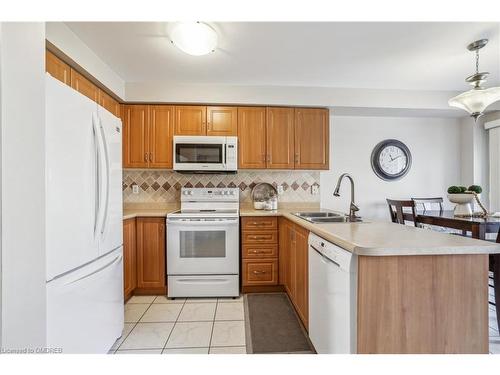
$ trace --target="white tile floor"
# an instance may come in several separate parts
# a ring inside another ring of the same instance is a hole
[[[208,354],[246,354],[243,298],[235,299],[214,298],[210,299],[183,299],[169,300],[164,296],[133,296],[125,306],[125,324],[122,337],[116,341],[110,352],[118,354]],[[494,354],[500,354],[500,335],[496,320],[495,306],[489,305],[489,353]],[[490,300],[493,300],[493,289],[490,287]]]
[[[200,299],[195,298],[170,300],[163,296],[133,296],[125,306],[125,325],[122,337],[116,341],[109,353],[124,354],[209,354],[246,354],[244,319],[243,297],[236,299],[226,298]]]

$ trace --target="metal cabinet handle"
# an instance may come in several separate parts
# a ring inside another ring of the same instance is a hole
[[[299,160],[299,154],[297,153],[295,153],[295,162],[297,162],[298,164]]]
[[[146,161],[147,163],[148,159],[148,153],[145,153],[144,157],[144,161]]]
[[[264,239],[269,238],[269,236],[253,236],[250,238],[257,240],[266,240]]]
[[[254,270],[253,273],[254,274],[256,275],[260,274],[264,274],[267,272],[265,271],[258,271]]]
[[[153,161],[152,153],[149,153],[149,161]]]
[[[262,251],[256,250],[252,250],[252,253],[257,254],[262,253]]]

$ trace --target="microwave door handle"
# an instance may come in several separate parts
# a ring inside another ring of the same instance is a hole
[[[223,165],[224,169],[226,168],[227,158],[227,143],[225,143],[223,149],[224,154],[223,157]]]

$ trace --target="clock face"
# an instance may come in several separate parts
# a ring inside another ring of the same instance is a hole
[[[389,145],[381,150],[379,157],[379,163],[382,170],[384,172],[388,175],[394,176],[399,174],[406,168],[407,162],[407,157],[403,150],[398,147],[393,145]]]
[[[374,172],[381,178],[388,181],[400,179],[409,171],[411,164],[411,154],[407,146],[398,140],[388,139],[390,140],[385,140],[376,145],[372,153],[371,161]]]

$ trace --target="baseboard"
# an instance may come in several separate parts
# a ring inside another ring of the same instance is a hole
[[[283,286],[281,285],[274,285],[270,286],[243,286],[242,289],[242,293],[260,293],[279,292],[284,292],[285,290]]]

